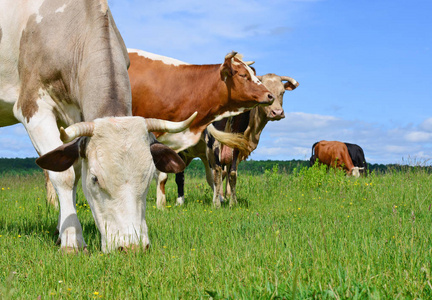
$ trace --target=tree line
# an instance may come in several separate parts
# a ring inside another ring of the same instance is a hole
[[[309,160],[289,160],[285,161],[277,160],[247,160],[239,164],[239,174],[260,175],[269,170],[277,170],[278,173],[284,173],[288,174],[300,169],[309,167]],[[36,158],[0,158],[0,174],[9,173],[19,173],[17,174],[36,172],[42,172],[41,168],[37,166],[35,162]],[[377,173],[385,173],[391,171],[407,171],[417,169],[423,169],[428,172],[432,172],[432,167],[430,166],[420,165],[410,166],[402,164],[367,164],[370,172],[374,171]],[[188,176],[205,176],[204,164],[199,159],[195,159],[191,163],[185,170],[185,174]]]

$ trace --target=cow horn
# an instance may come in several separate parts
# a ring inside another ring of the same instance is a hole
[[[225,59],[230,59],[234,57],[236,54],[237,56],[237,52],[233,51],[232,52],[227,54],[225,57]]]
[[[281,76],[281,80],[284,81],[288,81],[296,87],[298,87],[299,83],[294,79],[290,77],[286,76]]]
[[[94,126],[94,122],[79,122],[81,123],[77,123],[70,126],[65,129],[62,126],[60,129],[60,139],[65,143],[69,142],[73,140],[78,137],[85,136],[92,136],[93,134]]]
[[[255,62],[256,61],[244,61],[245,64],[249,66],[253,65]]]
[[[194,112],[188,119],[181,122],[175,122],[163,120],[149,118],[144,120],[146,121],[148,132],[168,132],[175,133],[180,132],[188,128],[196,117],[198,113],[199,112]]]

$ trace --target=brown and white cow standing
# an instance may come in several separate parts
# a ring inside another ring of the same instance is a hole
[[[274,102],[274,97],[255,75],[253,71],[237,52],[232,52],[226,55],[223,64],[201,65],[192,65],[170,58],[139,50],[128,49],[131,63],[128,71],[130,79],[132,92],[132,110],[134,116],[163,119],[171,121],[179,121],[188,118],[194,111],[199,113],[187,131],[175,134],[165,133],[161,134],[155,133],[158,140],[176,151],[181,151],[194,145],[198,142],[203,131],[214,121],[227,117],[237,115],[257,105],[269,105]]]
[[[338,168],[346,171],[348,175],[351,175],[356,177],[360,177],[359,167],[355,167],[349,154],[348,149],[345,143],[337,141],[327,141],[323,140],[314,144],[312,147],[312,155],[310,161],[311,165],[313,165],[317,159],[319,163],[321,163],[333,168]]]
[[[220,206],[222,200],[223,188],[223,168],[226,167],[228,177],[227,181],[226,196],[230,197],[230,205],[234,205],[237,203],[236,190],[237,174],[238,164],[249,156],[251,152],[257,148],[260,136],[266,124],[270,121],[276,121],[285,117],[283,107],[283,96],[286,90],[292,91],[299,85],[297,81],[290,77],[270,74],[258,77],[269,90],[277,97],[271,106],[260,106],[256,107],[250,111],[243,113],[230,119],[224,119],[214,123],[216,128],[220,130],[226,130],[230,132],[244,134],[245,138],[249,141],[248,151],[223,145],[214,138],[211,133],[206,132],[199,144],[182,152],[179,153],[185,162],[186,166],[191,162],[193,158],[198,157],[203,161],[206,171],[206,175],[207,181],[214,191],[213,202],[216,207]],[[178,194],[177,203],[181,205],[184,201],[184,172],[176,173],[176,180],[178,187]]]
[[[185,165],[175,152],[156,142],[155,138],[149,131],[183,130],[193,121],[193,117],[184,123],[176,123],[132,117],[132,104],[130,84],[127,69],[129,62],[126,48],[114,22],[106,0],[36,0],[28,1],[0,0],[0,127],[20,123],[24,125],[36,150],[42,156],[36,161],[40,166],[49,170],[49,176],[59,197],[60,211],[58,227],[61,248],[67,251],[86,248],[75,205],[77,183],[82,173],[83,189],[101,236],[103,251],[138,245],[147,247],[149,242],[145,217],[146,194],[157,167],[164,171],[179,172]],[[69,126],[59,131],[58,126]]]

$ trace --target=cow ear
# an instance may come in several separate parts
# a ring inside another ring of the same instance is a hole
[[[287,90],[291,91],[297,88],[297,86],[288,81],[284,83],[284,87],[286,91]]]
[[[230,77],[234,76],[237,72],[232,67],[231,58],[227,59],[226,58],[224,63],[221,67],[221,72],[220,70],[221,77],[223,81],[226,81],[228,77]]]
[[[42,168],[45,169],[58,172],[64,171],[71,167],[79,157],[79,139],[76,139],[66,144],[62,145],[55,149],[43,155],[36,160],[36,164]]]
[[[156,168],[160,171],[167,173],[178,173],[184,170],[186,166],[184,162],[177,153],[168,147],[160,143],[156,142],[151,145],[150,149]]]

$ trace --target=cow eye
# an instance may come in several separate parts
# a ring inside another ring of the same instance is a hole
[[[247,74],[239,74],[240,77],[247,78]]]
[[[97,176],[92,176],[92,178],[91,179],[93,184],[94,184],[98,183],[98,179]]]

